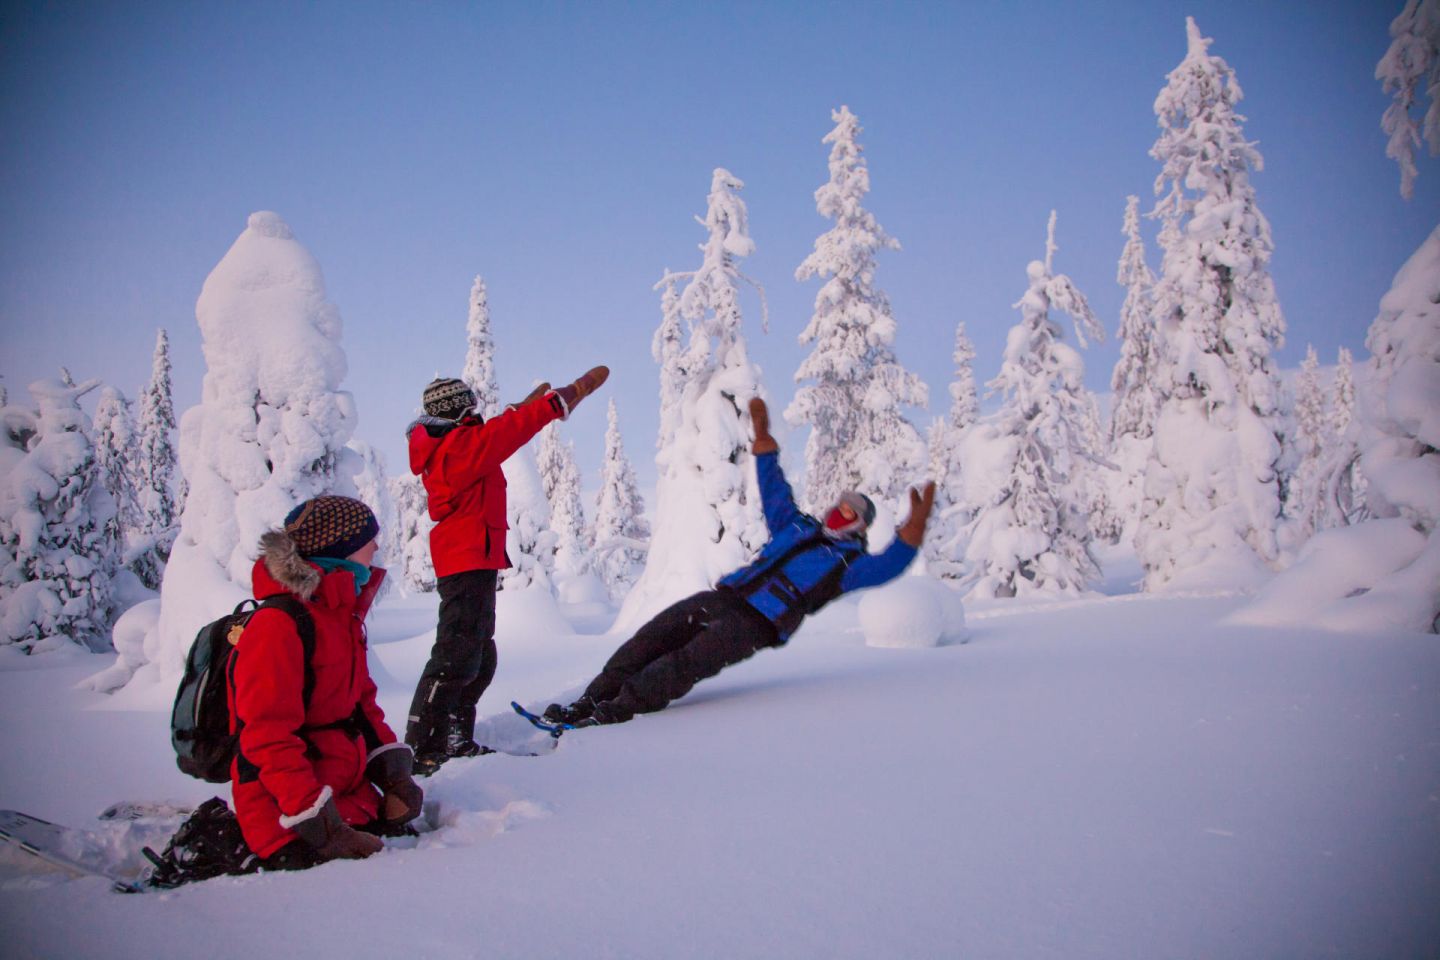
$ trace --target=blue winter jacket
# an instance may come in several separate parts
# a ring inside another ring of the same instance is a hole
[[[771,538],[750,564],[722,578],[717,586],[738,592],[775,626],[781,644],[791,636],[804,618],[845,592],[880,585],[903,573],[918,551],[897,537],[881,554],[869,554],[861,540],[831,538],[825,534],[821,522],[799,510],[779,464],[778,451],[755,456],[762,507]]]

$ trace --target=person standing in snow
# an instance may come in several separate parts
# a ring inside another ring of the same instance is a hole
[[[304,502],[287,514],[282,528],[264,534],[251,580],[258,601],[285,595],[302,605],[294,611],[309,618],[306,626],[284,609],[264,606],[251,617],[239,638],[228,689],[232,732],[239,736],[231,771],[235,812],[245,841],[264,869],[296,871],[336,858],[364,858],[383,848],[379,836],[399,832],[420,813],[424,794],[412,777],[412,752],[386,724],[367,665],[364,618],[386,572],[369,564],[377,550],[378,523],[366,504],[351,498],[327,494]],[[314,632],[313,652],[307,665],[301,629]]]
[[[411,704],[405,740],[415,750],[417,774],[429,775],[451,758],[477,755],[484,750],[474,739],[476,704],[494,676],[498,657],[494,639],[496,590],[499,571],[511,565],[506,550],[506,482],[500,466],[551,421],[567,418],[576,405],[605,382],[609,368],[597,366],[569,385],[553,390],[543,383],[524,400],[487,421],[476,412],[476,396],[462,379],[435,379],[423,392],[424,415],[408,428],[410,469],[421,477],[428,496],[429,514],[436,523],[429,536],[440,601],[436,639]]]
[[[749,404],[755,435],[752,446],[769,540],[750,564],[723,577],[717,587],[681,600],[655,616],[615,652],[581,697],[568,706],[552,703],[543,714],[546,720],[578,727],[626,722],[638,713],[658,711],[691,690],[697,682],[753,655],[761,648],[783,646],[805,618],[844,593],[885,583],[901,574],[916,555],[933,502],[935,483],[910,492],[911,513],[891,545],[878,555],[866,551],[866,534],[876,512],[869,498],[852,490],[843,493],[822,520],[799,511],[779,464],[777,444],[769,432],[767,407],[756,397]]]

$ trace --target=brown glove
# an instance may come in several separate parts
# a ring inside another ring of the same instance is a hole
[[[597,389],[605,382],[609,375],[608,367],[601,365],[593,368],[569,385],[559,388],[554,391],[560,398],[565,408],[565,419],[578,403]]]
[[[344,823],[332,798],[328,798],[316,814],[290,826],[293,831],[325,860],[340,859],[359,859],[367,857],[383,849],[383,843],[378,837],[356,830]]]
[[[918,548],[922,544],[924,532],[933,504],[935,492],[935,483],[931,480],[924,487],[922,492],[912,488],[910,492],[910,515],[897,532],[898,537],[910,546]]]
[[[413,753],[409,747],[393,746],[374,755],[366,767],[366,777],[384,793],[381,814],[387,825],[398,826],[409,822],[419,816],[423,808],[424,793],[412,777]]]
[[[768,409],[764,401],[758,397],[754,397],[749,402],[749,409],[755,434],[755,438],[752,446],[752,453],[756,455],[778,451],[778,445],[769,431],[769,422]]]

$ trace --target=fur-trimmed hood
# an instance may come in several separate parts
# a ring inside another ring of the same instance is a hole
[[[262,535],[260,540],[261,558],[266,570],[280,586],[304,600],[311,600],[323,579],[321,571],[300,555],[294,541],[283,530],[272,530]]]

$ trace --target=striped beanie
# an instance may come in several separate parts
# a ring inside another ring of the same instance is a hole
[[[474,393],[464,381],[456,378],[437,378],[426,387],[422,395],[422,403],[424,411],[428,416],[452,420],[458,420],[476,406],[476,399]]]
[[[335,495],[323,495],[306,501],[294,508],[285,518],[284,531],[294,543],[297,551],[302,557],[323,557],[343,559],[352,555],[378,536],[379,525],[372,511],[358,499]]]

